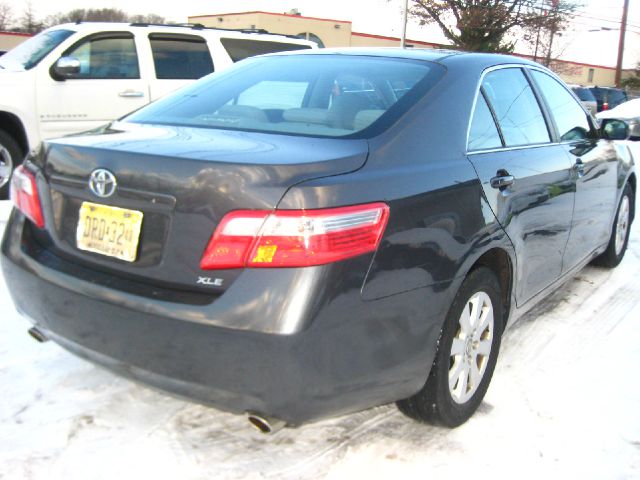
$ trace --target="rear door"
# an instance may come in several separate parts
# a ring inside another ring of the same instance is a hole
[[[522,304],[556,280],[562,271],[562,260],[571,226],[574,198],[571,164],[563,147],[553,142],[552,136],[539,101],[527,77],[521,68],[509,67],[489,71],[484,77],[472,120],[468,144],[469,158],[477,172],[487,199],[495,215],[514,245],[517,259],[515,288],[517,303]]]
[[[97,127],[120,117],[148,103],[149,97],[147,82],[142,76],[138,58],[138,52],[133,34],[124,31],[120,32],[115,31],[89,35],[66,50],[62,55],[77,58],[81,65],[81,72],[76,78],[59,81],[53,79],[47,69],[40,69],[38,73],[36,92],[42,137],[46,139]]]

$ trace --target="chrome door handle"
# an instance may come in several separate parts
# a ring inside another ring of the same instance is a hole
[[[572,167],[574,171],[578,172],[580,174],[584,174],[585,165],[580,158],[578,158]]]
[[[490,184],[492,188],[500,189],[501,190],[507,187],[512,185],[514,181],[514,177],[506,172],[499,172],[499,175],[490,179]]]
[[[127,90],[123,91],[118,93],[120,94],[117,94],[121,97],[130,98],[144,97],[144,92],[131,90]]]

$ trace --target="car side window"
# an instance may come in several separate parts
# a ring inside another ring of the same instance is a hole
[[[485,77],[482,86],[495,113],[507,147],[547,143],[551,141],[548,129],[540,107],[531,86],[520,68],[506,68],[489,72]]]
[[[560,141],[570,141],[591,138],[591,126],[586,113],[573,96],[556,80],[545,73],[535,70],[530,72],[546,101],[553,119],[558,130]]]
[[[149,37],[157,79],[198,79],[214,71],[214,67],[211,55],[205,40],[201,37],[189,35],[157,34],[151,34]]]
[[[286,51],[309,49],[312,48],[308,45],[292,44],[279,42],[238,38],[220,38],[220,41],[234,63],[249,57],[270,53]]]
[[[492,114],[482,93],[479,93],[475,109],[471,124],[469,135],[468,146],[469,151],[497,148],[503,147],[501,138]]]
[[[92,37],[68,51],[64,55],[76,58],[80,63],[80,73],[74,78],[81,79],[133,79],[140,78],[140,74],[137,54],[134,39],[131,34],[123,33],[115,35]]]

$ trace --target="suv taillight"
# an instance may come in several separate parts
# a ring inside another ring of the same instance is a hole
[[[44,228],[44,218],[37,188],[36,179],[34,174],[22,165],[20,165],[14,170],[11,181],[10,188],[10,197],[17,208],[39,228]]]
[[[382,202],[362,205],[314,210],[285,210],[265,211],[243,210],[230,212],[222,220],[216,229],[204,253],[200,263],[201,269],[216,269],[250,267],[300,267],[325,264],[342,260],[376,250],[386,227],[390,208]]]

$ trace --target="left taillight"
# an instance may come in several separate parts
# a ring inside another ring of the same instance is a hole
[[[30,171],[21,164],[14,170],[11,181],[10,188],[10,197],[17,208],[39,228],[44,228],[44,218],[41,204],[38,192],[35,174]]]
[[[302,267],[332,263],[375,251],[379,244],[387,224],[389,208],[385,203],[378,203],[314,210],[286,210],[264,211],[241,210],[228,213],[221,221],[206,248],[200,263],[202,269],[286,267]]]

